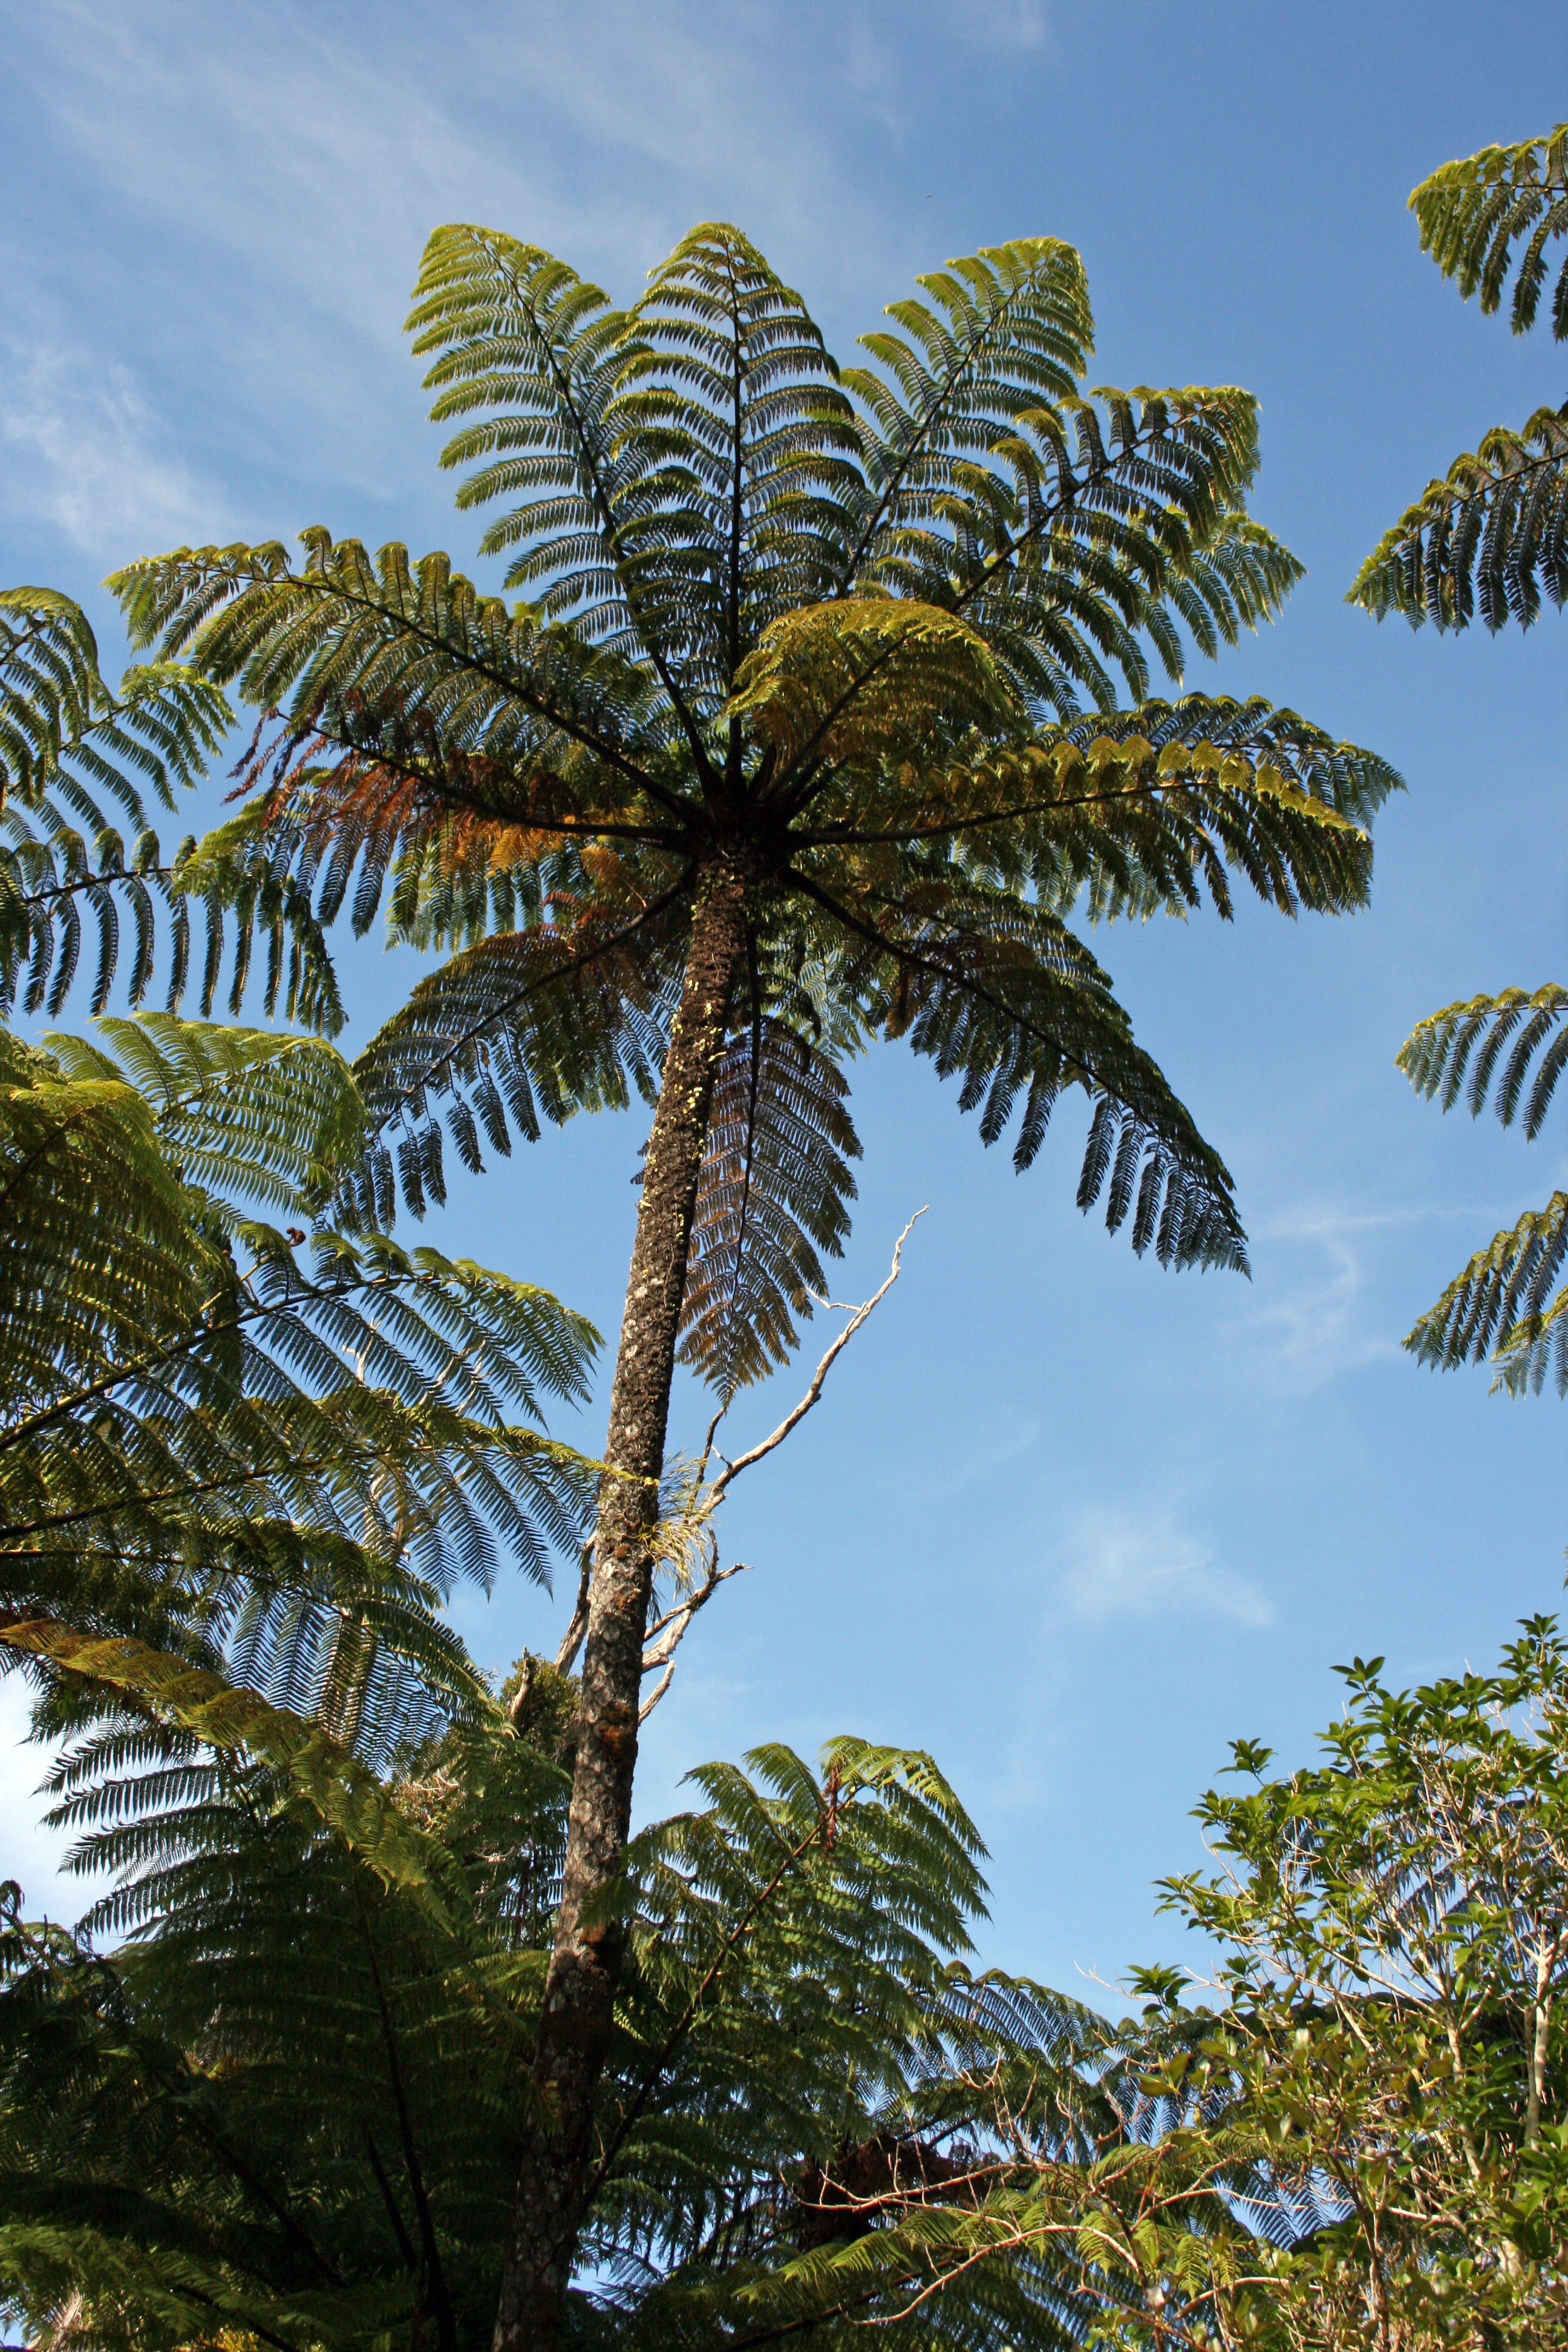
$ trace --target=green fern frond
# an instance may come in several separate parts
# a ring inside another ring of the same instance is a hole
[[[1482,1360],[1496,1353],[1502,1366],[1498,1382],[1517,1394],[1525,1385],[1539,1391],[1551,1343],[1561,1349],[1560,1311],[1552,1292],[1568,1254],[1568,1194],[1556,1192],[1543,1210],[1526,1213],[1513,1227],[1498,1234],[1485,1250],[1478,1252],[1403,1342],[1423,1362],[1441,1370]]]
[[[1559,125],[1550,133],[1510,146],[1491,145],[1471,157],[1442,165],[1413,191],[1408,205],[1416,215],[1423,250],[1431,254],[1445,277],[1456,278],[1463,299],[1479,292],[1483,313],[1497,311],[1520,239],[1525,239],[1511,305],[1511,330],[1520,334],[1533,326],[1545,278],[1547,248],[1552,239],[1568,233],[1568,125]],[[1552,330],[1557,340],[1568,339],[1568,263],[1566,258],[1558,278],[1552,303]]]
[[[1440,629],[1464,629],[1477,614],[1494,633],[1511,619],[1527,628],[1539,614],[1542,592],[1560,608],[1568,589],[1568,411],[1542,407],[1517,432],[1500,426],[1484,436],[1474,455],[1460,456],[1385,535],[1363,564],[1346,596],[1379,618],[1399,612],[1415,627],[1429,619]],[[1498,309],[1516,248],[1523,239],[1510,312],[1514,333],[1534,325],[1552,239],[1568,234],[1567,125],[1543,137],[1510,147],[1494,146],[1440,168],[1411,194],[1423,247],[1467,299],[1479,291],[1483,313]],[[1568,337],[1568,264],[1563,259],[1551,313],[1555,338]]]
[[[1542,593],[1560,608],[1568,591],[1568,411],[1542,407],[1517,433],[1500,427],[1486,435],[1474,456],[1461,456],[1384,536],[1363,565],[1347,596],[1379,618],[1400,613],[1416,627],[1428,618],[1440,629],[1463,629],[1477,614],[1494,634],[1511,619],[1528,628],[1540,614]]]
[[[316,1039],[179,1020],[171,1014],[143,1014],[132,1019],[102,1019],[98,1025],[100,1045],[53,1034],[45,1041],[68,1077],[129,1082],[153,1108],[157,1135],[187,1184],[199,1188],[228,1210],[243,1201],[283,1214],[305,1213],[309,1202],[331,1188],[341,1165],[360,1145],[365,1113],[350,1069],[332,1047]]]
[[[335,1030],[343,1017],[321,931],[296,882],[252,846],[241,854],[232,837],[247,829],[245,819],[197,853],[191,838],[167,865],[142,801],[143,785],[172,809],[176,791],[195,783],[233,722],[222,692],[189,665],[159,661],[128,668],[114,697],[100,676],[94,635],[79,606],[56,592],[32,588],[0,592],[0,1013],[21,995],[26,1011],[57,1015],[79,974],[88,922],[97,930],[90,1011],[100,1013],[121,969],[124,927],[132,933],[126,993],[138,1005],[153,980],[160,902],[169,927],[168,1007],[182,1001],[192,975],[191,901],[197,900],[205,920],[200,1007],[209,1012],[224,966],[226,921],[234,917],[231,1009],[239,1010],[258,932],[268,942],[266,1011],[271,1014],[287,969],[287,1016]],[[132,849],[103,810],[111,802],[133,831]]]
[[[798,1342],[797,1320],[809,1318],[826,1282],[818,1253],[841,1255],[856,1188],[850,1163],[862,1153],[847,1106],[847,1087],[833,1061],[789,1026],[767,1014],[759,985],[752,1018],[731,1044],[717,1077],[691,1233],[691,1252],[681,1319],[680,1360],[694,1366],[724,1399],[788,1360]]]
[[[321,1727],[180,1658],[159,1654],[134,1640],[99,1641],[47,1622],[0,1626],[0,1638],[10,1650],[47,1659],[73,1675],[143,1701],[158,1717],[212,1748],[240,1751],[278,1769],[342,1841],[386,1884],[418,1895],[427,1916],[448,1930],[452,1923],[441,1893],[446,1860],[385,1795],[374,1774]]]
[[[1479,1117],[1495,1085],[1494,1106],[1500,1123],[1506,1128],[1521,1114],[1526,1137],[1532,1141],[1541,1132],[1568,1053],[1568,1031],[1558,1026],[1568,1005],[1568,990],[1551,983],[1530,994],[1516,988],[1457,1003],[1420,1022],[1395,1059],[1417,1092],[1449,1110],[1463,1094],[1472,1117]],[[1524,1086],[1534,1064],[1534,1075],[1527,1096]]]
[[[380,1237],[317,1234],[308,1272],[287,1237],[254,1218],[258,1202],[308,1217],[310,1197],[334,1183],[359,1137],[363,1110],[347,1067],[325,1044],[153,1017],[100,1024],[103,1045],[57,1038],[49,1054],[0,1037],[0,1181],[7,1212],[0,1281],[8,1339],[0,1399],[0,1598],[12,1615],[60,1618],[83,1635],[147,1637],[206,1672],[233,1663],[284,1704],[328,1712],[367,1753],[388,1753],[435,1717],[475,1704],[472,1671],[435,1610],[458,1574],[489,1585],[502,1556],[543,1579],[554,1547],[578,1548],[595,1468],[532,1426],[545,1396],[580,1397],[597,1335],[542,1291],[429,1250],[411,1255]]]

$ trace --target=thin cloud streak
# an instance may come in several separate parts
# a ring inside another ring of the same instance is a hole
[[[1273,1623],[1272,1604],[1247,1579],[1215,1562],[1208,1542],[1181,1528],[1163,1512],[1141,1513],[1128,1508],[1094,1507],[1081,1513],[1063,1547],[1068,1562],[1057,1581],[1057,1596],[1069,1614],[1084,1624],[1102,1626],[1117,1621],[1146,1622],[1175,1616],[1217,1618],[1257,1631]]]
[[[7,505],[48,521],[76,545],[101,562],[117,562],[148,549],[220,537],[226,528],[226,502],[222,492],[199,478],[169,446],[167,436],[125,366],[99,362],[87,352],[36,348],[0,364],[0,479]]]

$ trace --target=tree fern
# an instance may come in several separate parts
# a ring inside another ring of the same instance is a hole
[[[1072,919],[1229,901],[1238,881],[1287,912],[1361,905],[1371,879],[1366,823],[1398,779],[1376,758],[1267,705],[1154,700],[1150,688],[1276,612],[1299,567],[1245,507],[1258,459],[1255,402],[1235,387],[1086,389],[1093,327],[1080,260],[1058,239],[1022,237],[931,271],[841,370],[804,304],[738,229],[696,227],[624,310],[542,249],[470,225],[438,229],[426,248],[411,321],[464,510],[489,517],[480,545],[528,602],[482,595],[447,560],[306,532],[297,564],[280,543],[183,551],[127,567],[116,583],[134,640],[268,712],[249,763],[249,855],[363,931],[386,897],[395,935],[448,953],[356,1063],[365,1138],[332,1213],[348,1228],[444,1197],[444,1138],[471,1170],[552,1120],[642,1096],[654,1106],[600,1495],[571,1843],[536,2077],[561,2129],[529,2138],[498,2345],[556,2342],[624,1931],[584,1926],[615,1879],[626,1821],[672,1365],[682,1349],[727,1398],[783,1360],[847,1229],[854,1149],[843,1069],[873,1038],[906,1038],[1025,1169],[1065,1091],[1087,1097],[1089,1128],[1078,1198],[1168,1265],[1246,1265],[1229,1174],[1150,1058]]]

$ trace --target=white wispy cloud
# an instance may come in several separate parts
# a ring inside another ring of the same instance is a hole
[[[1141,1511],[1128,1507],[1092,1507],[1080,1514],[1059,1548],[1063,1564],[1057,1584],[1058,1597],[1071,1615],[1086,1623],[1099,1625],[1116,1620],[1149,1620],[1173,1616],[1220,1618],[1257,1630],[1273,1622],[1273,1611],[1266,1596],[1247,1578],[1216,1561],[1208,1540],[1185,1529],[1163,1510]]]
[[[43,518],[98,561],[110,562],[147,550],[222,536],[226,517],[223,495],[183,462],[127,369],[79,352],[36,348],[0,358],[0,494],[13,509]]]
[[[1047,30],[1045,12],[1036,0],[947,0],[947,16],[953,26],[986,47],[1016,50],[1038,49],[1047,43]]]
[[[64,0],[33,33],[37,95],[92,169],[146,209],[207,236],[244,259],[261,283],[298,288],[313,308],[346,319],[377,341],[395,340],[413,267],[428,229],[444,218],[481,219],[567,251],[588,268],[653,261],[687,224],[694,198],[766,215],[828,258],[841,240],[843,163],[816,79],[808,92],[803,62],[768,9],[678,5],[651,12],[632,0],[586,0],[575,10],[492,3],[455,13],[407,7],[388,13],[373,41],[360,15],[237,0],[216,20],[181,0],[127,12],[100,0]],[[826,37],[839,58],[861,53],[863,18],[849,11]],[[68,59],[68,73],[37,69]]]

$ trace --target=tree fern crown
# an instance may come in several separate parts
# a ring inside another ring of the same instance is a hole
[[[1361,905],[1371,876],[1366,822],[1397,780],[1381,761],[1267,704],[1150,698],[1152,665],[1179,684],[1188,646],[1208,654],[1275,614],[1300,568],[1244,507],[1259,457],[1256,403],[1236,388],[1087,392],[1093,325],[1079,257],[1056,238],[1016,238],[929,273],[841,369],[803,302],[735,227],[696,227],[624,310],[545,251],[476,226],[440,228],[427,245],[410,321],[463,509],[486,516],[480,545],[523,602],[481,594],[447,560],[305,533],[300,564],[279,544],[192,551],[132,566],[116,581],[134,636],[284,718],[257,746],[246,837],[225,845],[306,895],[318,925],[346,908],[363,929],[388,888],[395,934],[451,954],[355,1066],[368,1128],[342,1213],[376,1221],[444,1195],[443,1132],[468,1166],[580,1108],[655,1096],[697,896],[721,866],[745,888],[747,950],[728,1005],[733,1048],[703,1174],[685,1346],[722,1388],[779,1360],[846,1232],[855,1157],[841,1066],[876,1034],[908,1037],[1026,1167],[1063,1087],[1083,1087],[1094,1108],[1079,1195],[1169,1264],[1246,1263],[1228,1175],[1133,1037],[1104,972],[1067,920],[1229,902],[1237,875],[1286,911]]]

